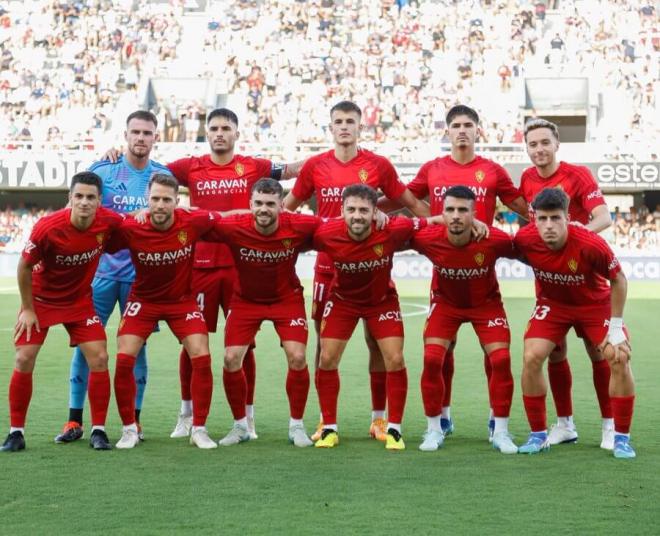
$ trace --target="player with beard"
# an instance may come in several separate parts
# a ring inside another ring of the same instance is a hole
[[[149,111],[136,111],[127,116],[125,136],[128,151],[114,163],[104,160],[96,162],[88,169],[101,177],[103,184],[101,198],[102,206],[122,214],[133,213],[146,207],[146,192],[149,179],[155,173],[169,173],[166,167],[150,159],[150,154],[157,137],[157,118]],[[102,256],[92,284],[94,307],[104,327],[118,302],[121,313],[124,309],[128,294],[135,277],[135,273],[128,251],[123,250],[114,254],[106,253]],[[70,366],[69,418],[62,431],[55,439],[55,443],[68,443],[80,439],[83,435],[83,410],[89,373],[87,363],[80,349],[76,348]],[[147,382],[147,371],[146,348],[142,348],[138,354],[134,371],[137,384],[135,417],[139,427],[140,414]]]
[[[541,190],[550,187],[562,189],[569,197],[568,213],[572,224],[581,225],[594,232],[599,233],[611,225],[610,213],[597,183],[588,168],[567,163],[556,159],[559,146],[559,133],[556,124],[543,119],[533,119],[526,124],[524,132],[527,152],[534,165],[522,173],[520,189],[529,204]],[[567,355],[567,346],[565,338],[550,354],[548,365],[548,378],[554,401],[557,415],[557,423],[550,428],[549,443],[553,445],[578,441],[578,433],[573,419],[572,396],[572,375]],[[586,350],[591,360],[593,381],[599,403],[602,419],[602,431],[601,448],[612,450],[614,446],[614,425],[609,395],[610,371],[608,362],[598,350],[588,339],[583,339]],[[533,210],[529,214],[534,217]]]

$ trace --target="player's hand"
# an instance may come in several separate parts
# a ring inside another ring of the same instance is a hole
[[[17,342],[24,332],[26,333],[26,339],[29,343],[31,336],[33,328],[38,332],[40,332],[40,326],[36,314],[33,310],[25,309],[20,312],[14,331],[14,342]]]
[[[489,234],[489,227],[485,223],[480,221],[481,220],[474,219],[472,229],[472,237],[478,242],[484,238],[488,238]]]
[[[138,223],[142,224],[146,222],[148,218],[149,214],[149,210],[145,208],[140,210],[136,213],[134,214],[134,218]]]
[[[111,148],[103,155],[102,160],[108,160],[112,163],[116,163],[120,157],[123,153],[123,152],[122,148],[117,149],[115,148]]]
[[[611,347],[611,352],[613,352],[613,363],[626,363],[630,361],[632,356],[632,349],[629,341],[625,340],[621,343],[615,344],[609,341],[609,337],[605,337],[607,338],[597,347],[598,351],[602,353],[607,358],[610,351],[607,347]]]
[[[569,221],[569,225],[572,225],[578,227],[586,228],[587,227],[580,222],[578,221]]]
[[[376,224],[376,230],[382,230],[389,222],[389,216],[380,210],[376,209],[374,216],[374,220]]]

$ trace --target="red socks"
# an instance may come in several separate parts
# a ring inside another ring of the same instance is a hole
[[[442,405],[443,407],[452,405],[451,404],[452,384],[454,372],[454,355],[453,350],[446,353],[443,366],[442,372],[444,384],[444,393]]]
[[[22,372],[14,370],[10,381],[9,390],[10,422],[10,427],[20,428],[24,428],[28,409],[32,394],[32,372]]]
[[[489,395],[494,417],[508,417],[510,413],[514,386],[511,368],[510,350],[507,348],[501,348],[491,352],[488,356],[490,364],[490,375],[488,379],[489,391]]]
[[[370,371],[370,383],[371,389],[372,411],[385,411],[387,402],[386,379],[386,371]]]
[[[291,418],[296,419],[302,419],[303,417],[309,391],[310,385],[310,377],[308,367],[303,368],[305,369],[297,370],[289,368],[286,380],[286,392],[289,400],[290,414]]]
[[[613,412],[610,401],[609,389],[609,385],[611,373],[609,363],[604,359],[600,361],[592,362],[593,381],[597,396],[602,418],[612,418]]]
[[[567,417],[573,415],[571,390],[572,390],[572,376],[568,358],[556,363],[549,362],[548,367],[548,378],[554,401],[557,417]]]
[[[629,434],[633,413],[635,396],[614,397],[611,397],[611,406],[614,417],[614,428],[616,433]]]
[[[184,348],[182,348],[179,359],[179,369],[181,392],[181,400],[192,400],[191,388],[192,368],[191,360]]]
[[[318,368],[318,392],[323,422],[326,425],[337,425],[337,403],[340,387],[340,380],[338,370],[326,370]]]
[[[546,408],[545,401],[545,395],[533,396],[529,396],[523,395],[523,401],[529,424],[532,432],[541,432],[547,430]]]
[[[210,408],[213,390],[213,376],[211,366],[211,358],[209,354],[200,356],[191,359],[192,373],[190,386],[191,390],[193,413],[193,426],[204,426],[206,422]]]
[[[243,370],[245,375],[247,388],[246,403],[248,405],[253,405],[254,401],[254,397],[256,380],[256,362],[254,352],[252,347],[250,347],[245,356],[243,362]]]
[[[388,422],[399,425],[402,421],[406,400],[408,387],[408,380],[406,367],[400,370],[386,373],[387,381],[386,386],[387,394]]]
[[[247,384],[244,372],[242,368],[234,372],[230,372],[223,368],[223,382],[227,399],[232,413],[235,420],[239,420],[246,417]]]
[[[119,412],[123,425],[132,425],[135,421],[135,405],[136,385],[133,370],[135,364],[136,358],[127,354],[118,353],[117,358],[114,379],[114,384],[115,396]]]
[[[111,392],[109,370],[103,371],[90,371],[88,382],[88,392],[91,416],[91,420],[92,426],[104,426],[107,416]]]
[[[424,364],[421,379],[421,389],[425,415],[429,417],[434,417],[441,414],[442,410],[444,393],[443,364],[446,352],[446,348],[440,345],[432,344],[424,344]]]

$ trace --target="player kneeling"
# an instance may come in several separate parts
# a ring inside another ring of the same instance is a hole
[[[190,443],[202,449],[216,448],[217,444],[209,438],[205,425],[211,402],[213,382],[206,324],[191,291],[191,283],[194,245],[200,236],[212,228],[214,215],[206,211],[191,212],[176,208],[178,201],[178,184],[173,177],[163,174],[154,174],[149,182],[148,195],[149,218],[143,224],[129,217],[122,223],[112,244],[115,249],[128,248],[136,271],[136,278],[131,290],[118,331],[118,351],[114,382],[116,400],[123,427],[122,436],[116,448],[131,449],[139,443],[138,430],[135,418],[135,401],[136,385],[133,370],[137,355],[159,320],[165,320],[174,334],[182,343],[192,360],[192,381],[193,419]]]
[[[533,454],[549,449],[547,428],[545,398],[547,390],[542,368],[550,352],[563,341],[568,330],[573,327],[578,335],[600,349],[612,368],[609,389],[614,421],[614,456],[618,458],[634,458],[636,453],[628,441],[634,403],[634,382],[629,362],[631,354],[622,318],[626,298],[627,282],[618,260],[606,242],[598,235],[582,227],[568,225],[568,196],[560,189],[548,188],[541,191],[532,202],[536,215],[535,224],[524,228],[515,236],[515,245],[526,261],[534,270],[536,281],[537,303],[525,333],[522,379],[523,400],[531,430],[527,442],[519,448],[519,452]]]
[[[230,304],[225,327],[225,355],[223,377],[226,395],[234,418],[234,425],[228,434],[218,442],[222,446],[231,446],[250,439],[246,413],[247,385],[242,361],[263,321],[269,320],[273,322],[288,362],[286,389],[290,408],[289,441],[299,448],[313,445],[303,426],[303,416],[309,391],[310,379],[305,357],[308,332],[302,287],[295,271],[295,267],[299,252],[310,249],[313,235],[321,220],[315,217],[283,212],[283,188],[274,179],[261,179],[253,185],[250,201],[251,214],[242,214],[219,219],[214,223],[214,230],[206,235],[205,240],[225,242],[229,247],[237,270],[237,281]]]
[[[110,383],[105,332],[92,303],[91,282],[110,234],[120,225],[123,217],[107,209],[100,208],[102,181],[95,173],[83,172],[73,176],[69,197],[71,207],[59,210],[37,222],[25,247],[18,265],[18,284],[21,297],[21,309],[15,329],[16,363],[9,387],[10,432],[0,450],[10,452],[25,449],[24,429],[27,412],[32,393],[32,376],[37,356],[51,325],[63,324],[70,337],[70,346],[79,346],[89,366],[89,397],[92,419],[90,446],[97,450],[109,450],[111,446],[104,428],[110,396]]]

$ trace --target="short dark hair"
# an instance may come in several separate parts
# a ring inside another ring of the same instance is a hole
[[[446,123],[448,127],[456,116],[462,115],[466,115],[476,123],[474,124],[479,124],[479,116],[477,112],[472,108],[465,105],[456,105],[449,109],[446,115]]]
[[[164,186],[173,188],[176,194],[179,190],[179,184],[176,178],[171,175],[163,173],[154,173],[151,177],[148,184],[148,190],[150,190],[153,184],[159,184]]]
[[[539,118],[529,120],[525,125],[524,130],[524,135],[525,141],[527,138],[527,134],[531,131],[542,128],[546,128],[550,130],[556,140],[559,140],[559,135],[558,128],[556,124],[547,120]]]
[[[158,124],[157,118],[152,112],[144,110],[137,110],[128,115],[126,122],[126,127],[132,119],[137,119],[152,122],[156,128]]]
[[[357,197],[369,201],[369,203],[375,207],[378,201],[378,193],[374,189],[367,185],[363,184],[355,184],[349,186],[345,188],[342,194],[342,204],[350,197]]]
[[[532,207],[535,211],[540,210],[554,210],[561,209],[564,213],[568,213],[569,199],[567,195],[561,188],[545,188],[535,197],[531,204]]]
[[[277,197],[283,198],[284,193],[281,184],[277,181],[273,179],[269,178],[263,178],[255,182],[251,189],[251,194],[257,193],[270,194],[275,194],[279,196]]]
[[[80,183],[81,184],[96,186],[99,195],[101,195],[103,182],[100,176],[95,173],[88,171],[83,171],[75,174],[72,178],[69,192],[73,192],[75,185]]]
[[[345,100],[337,103],[331,108],[330,113],[330,117],[336,111],[340,111],[348,113],[353,112],[357,114],[360,118],[362,116],[362,112],[359,106],[351,101]]]
[[[211,121],[211,120],[217,117],[224,118],[230,122],[231,122],[237,127],[239,126],[239,122],[238,117],[234,112],[226,108],[216,108],[210,112],[207,118],[207,126]]]
[[[452,197],[459,199],[465,199],[469,200],[474,201],[476,200],[476,196],[472,189],[466,186],[462,185],[457,185],[451,187],[444,193],[443,198]]]

